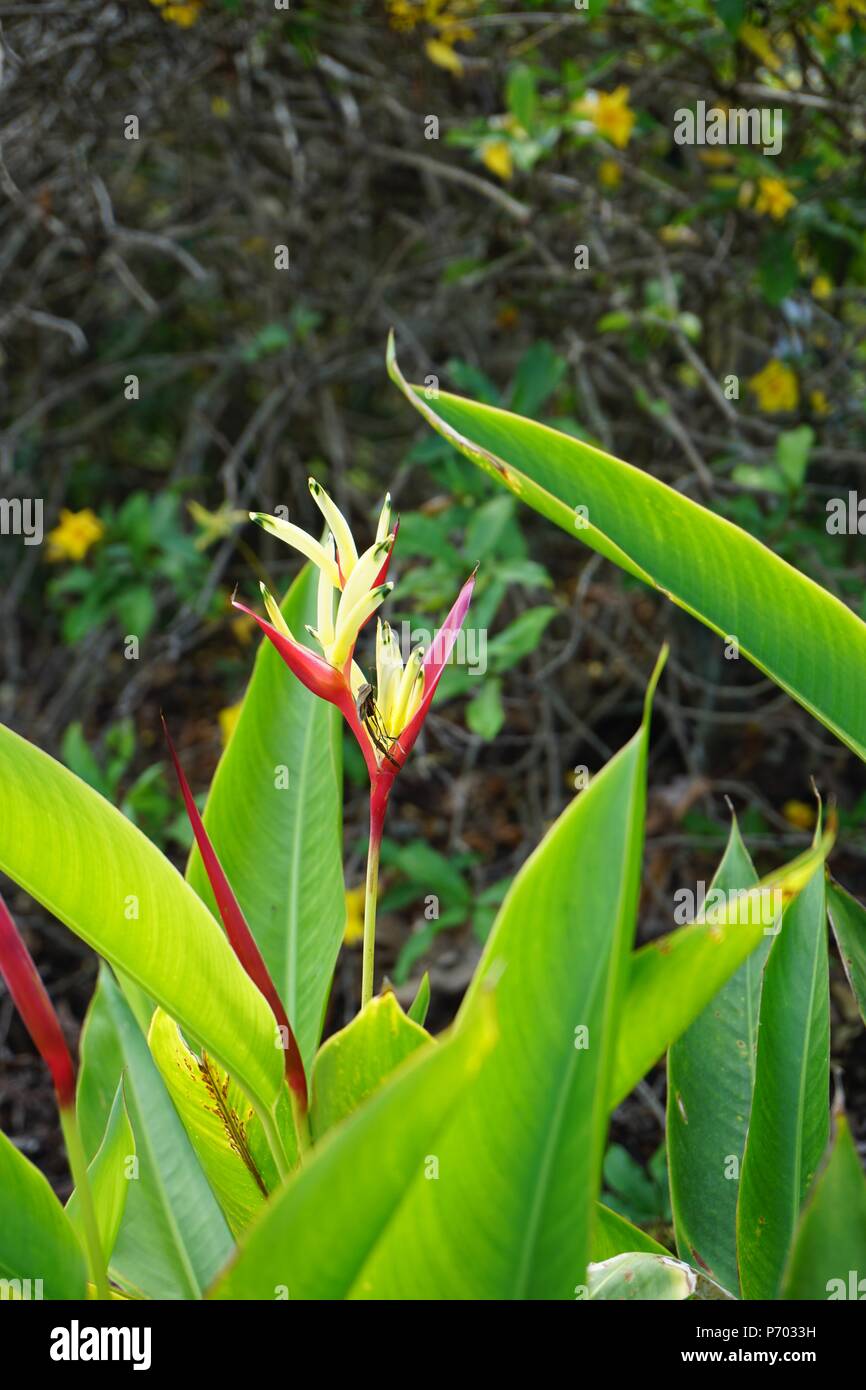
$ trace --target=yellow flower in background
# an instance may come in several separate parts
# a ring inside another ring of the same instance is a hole
[[[504,140],[493,140],[485,143],[480,150],[482,162],[488,170],[504,181],[509,181],[513,174],[513,164],[510,146]]]
[[[806,803],[796,800],[789,800],[782,806],[782,816],[794,827],[804,830],[810,830],[814,827],[816,820],[816,808]]]
[[[343,938],[343,943],[348,946],[352,946],[363,940],[364,930],[364,914],[365,884],[361,883],[357,888],[345,890],[346,922]]]
[[[715,150],[707,150],[698,152],[698,158],[705,166],[713,168],[729,168],[735,164],[736,160],[736,156],[729,151]]]
[[[751,24],[743,23],[737,31],[737,39],[765,64],[770,70],[777,71],[782,65],[782,59],[775,51],[765,30]]]
[[[827,275],[823,274],[819,274],[815,278],[811,286],[811,291],[812,295],[815,299],[822,300],[829,298],[833,291],[833,283]]]
[[[211,101],[211,110],[214,116],[220,119],[226,119],[231,113],[231,105],[226,98],[219,96],[214,96]]]
[[[184,0],[184,3],[167,3],[167,0],[149,0],[159,10],[163,19],[182,28],[190,28],[196,23],[203,7],[203,0]]]
[[[622,171],[618,163],[614,160],[603,160],[599,166],[598,173],[599,182],[603,187],[609,189],[616,189],[621,184],[622,178]]]
[[[848,34],[856,21],[866,19],[866,0],[832,0],[832,13],[826,22],[827,29],[832,33]]]
[[[242,706],[242,700],[233,705],[222,709],[218,712],[218,718],[223,746],[227,745],[238,721]]]
[[[809,396],[809,401],[810,407],[814,415],[821,416],[828,415],[830,408],[828,400],[824,391],[820,389],[814,389]]]
[[[586,116],[591,119],[598,133],[609,140],[618,148],[623,149],[629,142],[636,119],[635,113],[628,104],[629,86],[621,85],[612,92],[601,92],[591,93],[574,104],[573,111],[577,114]]]
[[[49,548],[47,558],[52,561],[70,560],[79,561],[84,558],[92,546],[103,536],[105,528],[103,524],[91,509],[87,508],[79,512],[61,509],[59,525],[48,534]]]
[[[233,509],[228,502],[223,502],[215,511],[210,511],[193,499],[187,502],[187,509],[200,532],[195,541],[195,548],[202,551],[218,541],[226,538],[248,519],[248,512]]]
[[[463,64],[461,59],[450,44],[442,39],[428,39],[425,44],[425,50],[430,61],[457,76],[463,75]]]
[[[777,413],[795,410],[799,402],[799,387],[796,375],[792,369],[778,359],[774,358],[769,360],[764,368],[749,380],[748,384],[757,399],[759,409],[766,413]]]
[[[778,221],[783,219],[791,208],[796,205],[797,200],[784,180],[776,177],[760,177],[758,185],[758,196],[755,203],[755,212],[759,215],[770,215],[773,219]]]

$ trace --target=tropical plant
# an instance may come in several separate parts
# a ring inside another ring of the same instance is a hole
[[[76,1190],[64,1212],[35,1166],[7,1140],[0,1138],[0,1266],[13,1295],[40,1278],[45,1297],[288,1299],[824,1297],[866,1263],[866,1185],[839,1102],[829,1108],[827,905],[860,1006],[866,993],[866,912],[823,872],[835,830],[830,816],[806,852],[759,880],[735,825],[709,901],[691,923],[636,949],[651,709],[666,653],[655,664],[638,730],[563,812],[507,889],[455,1024],[436,1040],[425,1030],[428,984],[405,1012],[390,989],[374,995],[379,853],[390,792],[415,743],[469,611],[475,575],[468,577],[428,650],[402,653],[390,627],[377,618],[374,683],[365,676],[358,638],[393,586],[386,576],[397,537],[387,498],[371,545],[360,551],[346,521],[319,484],[310,487],[328,529],[323,543],[277,515],[254,518],[309,560],[280,605],[264,587],[265,619],[235,599],[267,636],[201,816],[171,740],[168,745],[196,842],[183,879],[148,839],[92,787],[11,730],[0,728],[0,786],[9,811],[0,840],[0,869],[96,950],[105,962],[83,1032],[78,1082],[57,1020],[7,908],[0,910],[0,964],[12,995],[53,1076]],[[580,440],[488,406],[407,386],[390,352],[390,372],[436,430],[511,491],[726,635],[863,757],[866,729],[853,687],[863,664],[866,629],[850,611],[736,527]],[[678,1257],[601,1200],[611,1111],[669,1053],[668,1166]],[[361,1009],[346,1027],[322,1041],[325,1011],[346,917],[341,848],[341,715],[358,743],[371,784]]]

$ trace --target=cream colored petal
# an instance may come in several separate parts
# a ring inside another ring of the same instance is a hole
[[[382,568],[390,546],[393,542],[393,536],[388,536],[384,540],[376,542],[366,550],[358,560],[352,573],[345,585],[340,600],[337,620],[339,624],[339,611],[343,609],[348,613],[374,584]]]
[[[273,627],[284,637],[294,641],[292,634],[283,616],[278,603],[262,581],[260,588],[267,613]]]
[[[357,562],[358,554],[349,524],[343,514],[322,487],[311,477],[308,484],[312,497],[321,511],[335,538],[339,558],[339,562],[344,581],[348,580]]]
[[[356,662],[353,661],[351,666],[350,677],[351,690],[353,699],[357,700],[358,695],[361,689],[368,684],[367,679],[363,672]]]
[[[334,599],[335,587],[323,568],[319,573],[317,596],[317,629],[323,645],[328,646],[334,642]],[[334,546],[333,537],[329,537],[327,550],[333,561],[334,555]]]
[[[422,667],[424,652],[422,647],[416,647],[408,658],[392,708],[392,721],[388,732],[397,737],[402,731],[410,719],[409,710],[417,709],[423,691],[423,672]]]
[[[361,626],[393,589],[393,583],[387,583],[365,593],[350,611],[345,611],[342,603],[338,612],[336,625],[335,640],[328,657],[329,661],[338,668],[342,667],[354,645]]]
[[[392,709],[403,671],[403,664],[398,643],[389,624],[378,619],[376,648],[377,702],[385,727],[390,730]]]
[[[391,500],[390,493],[387,493],[380,513],[376,535],[376,540],[381,541],[385,539],[390,532],[391,510]]]
[[[298,550],[321,569],[327,573],[334,587],[339,587],[339,573],[335,562],[320,543],[307,533],[291,523],[270,515],[250,512],[250,518],[271,534]]]

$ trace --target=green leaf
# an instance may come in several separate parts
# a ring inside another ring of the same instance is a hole
[[[570,1299],[584,1278],[595,1202],[600,1186],[615,1035],[634,926],[641,865],[647,736],[646,718],[639,732],[568,807],[517,876],[505,900],[460,1013],[459,1027],[469,1026],[486,985],[495,982],[500,1036],[475,1086],[465,1093],[435,1145],[441,1179],[431,1184],[419,1173],[364,1270],[365,1297],[392,1299]]]
[[[783,1299],[818,1300],[863,1299],[866,1294],[866,1178],[845,1115],[841,1113],[836,1116],[833,1143],[804,1207],[784,1279],[782,1294]]]
[[[340,1300],[365,1294],[365,1262],[397,1215],[414,1178],[420,1173],[433,1186],[438,1185],[434,1161],[438,1152],[438,1138],[464,1088],[472,1084],[496,1034],[489,1001],[477,1012],[473,1026],[456,1031],[437,1045],[419,1049],[381,1089],[316,1147],[242,1240],[238,1254],[214,1289],[212,1297],[229,1300],[289,1298],[293,1300]]]
[[[0,868],[105,958],[147,990],[194,1037],[205,1044],[263,1109],[271,1109],[284,1082],[283,1052],[275,1046],[275,1022],[268,1005],[241,968],[217,923],[170,863],[128,820],[63,766],[4,726],[0,726],[0,780],[6,812],[0,844]]]
[[[753,1104],[740,1177],[737,1219],[738,1260],[742,1293],[745,1298],[777,1299],[789,1249],[801,1208],[829,1140],[829,1060],[830,1032],[826,908],[823,872],[817,868],[802,892],[787,909],[767,959],[762,988]]]
[[[140,1026],[110,971],[103,965],[82,1033],[77,1109],[86,1153],[92,1154],[99,1144],[118,1079],[124,1072],[124,1093],[135,1138],[138,1177],[131,1180],[110,1270],[113,1280],[134,1296],[162,1299],[199,1299],[233,1248],[230,1233],[150,1054]]]
[[[122,1079],[118,1084],[102,1141],[87,1170],[92,1193],[101,1245],[106,1262],[110,1261],[114,1250],[134,1169],[130,1162],[136,1155],[135,1141],[125,1104]],[[77,1190],[71,1194],[65,1212],[75,1228],[80,1240],[84,1245],[85,1237],[83,1219],[79,1211],[80,1201]]]
[[[392,378],[428,423],[497,482],[575,537],[646,583],[657,588],[720,635],[736,637],[741,652],[814,715],[860,757],[866,759],[866,702],[861,697],[862,673],[866,668],[866,626],[846,605],[793,568],[749,534],[651,476],[579,440],[498,409],[441,392],[434,405],[423,398],[423,389],[407,385],[396,364],[391,340],[388,363]]]
[[[829,916],[845,971],[863,1018],[866,1022],[866,908],[831,879],[827,885],[827,896]]]
[[[557,354],[549,342],[539,341],[527,350],[519,364],[510,395],[510,408],[516,412],[532,416],[536,414],[556,391],[565,373],[567,364],[564,358]]]
[[[822,863],[833,840],[829,832],[820,843],[764,879],[754,888],[731,895],[723,906],[706,906],[705,921],[683,927],[640,948],[632,957],[625,1007],[617,1045],[617,1062],[611,1096],[611,1109],[625,1097],[665,1051],[679,1037],[764,938],[764,930],[773,926],[780,908],[802,890]]]
[[[667,1141],[672,1204],[679,1254],[691,1264],[699,1267],[735,1294],[739,1289],[736,1249],[737,1172],[741,1163],[751,1108],[762,969],[773,938],[764,935],[742,964],[669,1051],[668,1065]],[[725,893],[753,887],[758,879],[734,818],[728,844],[710,889]]]
[[[340,718],[338,712],[300,684],[268,641],[262,641],[235,729],[217,767],[204,813],[205,826],[285,1006],[308,1072],[319,1039],[334,967],[346,923],[342,857],[342,779]],[[315,623],[315,571],[307,565],[292,585],[281,610],[294,634],[303,634],[305,622]],[[213,912],[215,906],[197,848],[191,854],[186,877]],[[288,769],[288,786],[283,785],[282,768]]]
[[[645,1300],[661,1301],[682,1300],[693,1297],[697,1286],[697,1276],[691,1268],[670,1256],[639,1251],[620,1254],[602,1262],[589,1265],[588,1276],[589,1299],[599,1301],[614,1300],[618,1301]]]
[[[466,723],[471,730],[487,741],[494,739],[501,729],[505,721],[505,713],[501,696],[502,683],[499,678],[493,677],[486,680],[481,686],[477,694],[470,702],[466,711]]]
[[[591,1260],[597,1263],[607,1260],[617,1255],[634,1251],[643,1251],[670,1256],[670,1251],[624,1217],[599,1201],[595,1208],[595,1216],[591,1241]]]
[[[791,488],[796,491],[800,489],[804,481],[809,459],[810,451],[814,441],[814,432],[810,426],[805,425],[781,434],[777,443],[777,460],[781,471]]]
[[[429,973],[425,970],[414,999],[408,1011],[409,1018],[423,1028],[429,1007],[431,990],[430,986]]]
[[[372,999],[348,1025],[328,1039],[317,1054],[314,1068],[310,1117],[313,1136],[316,1142],[330,1129],[348,1116],[373,1094],[407,1057],[431,1041],[430,1035],[404,1013],[392,991]]]
[[[535,76],[532,70],[524,64],[516,64],[510,68],[506,84],[506,100],[509,109],[523,129],[528,133],[533,125],[536,110],[537,98]]]
[[[237,1237],[264,1204],[269,1193],[279,1185],[279,1177],[261,1123],[240,1088],[205,1052],[200,1058],[187,1045],[173,1019],[157,1008],[150,1025],[148,1045],[177,1112],[233,1234]]]
[[[71,1223],[45,1178],[33,1164],[0,1131],[0,1281],[28,1281],[19,1284],[0,1282],[0,1301],[12,1298],[43,1298],[53,1300],[83,1300],[87,1293],[86,1269],[83,1252]]]

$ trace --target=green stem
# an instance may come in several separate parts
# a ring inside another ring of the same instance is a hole
[[[291,1169],[273,1114],[264,1106],[257,1109],[265,1134],[270,1149],[282,1181],[289,1176]]]
[[[109,1300],[111,1296],[108,1281],[105,1256],[102,1247],[87,1167],[87,1162],[74,1107],[60,1108],[60,1119],[66,1149],[74,1184],[78,1197],[91,1277],[96,1288],[97,1298],[101,1300]]]
[[[371,824],[371,830],[367,863],[364,915],[361,1009],[365,1007],[372,997],[374,980],[374,965],[375,935],[381,831],[377,835]]]

